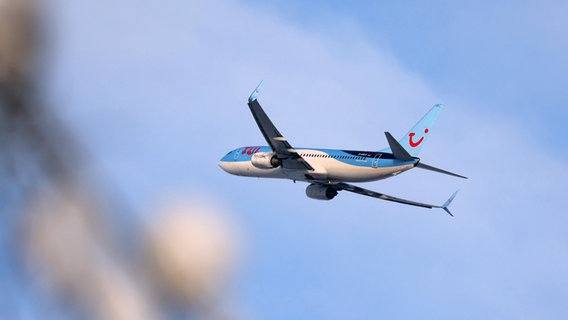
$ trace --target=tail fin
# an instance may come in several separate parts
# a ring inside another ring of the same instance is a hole
[[[432,108],[428,113],[426,113],[420,121],[401,139],[399,141],[400,145],[404,147],[408,152],[411,156],[418,156],[422,146],[431,132],[433,127],[437,120],[440,114],[444,107],[442,104],[435,104]]]

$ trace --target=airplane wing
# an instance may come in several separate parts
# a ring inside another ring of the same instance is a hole
[[[422,203],[395,197],[373,191],[345,183],[338,183],[331,185],[339,190],[343,190],[351,192],[384,200],[396,202],[409,205],[427,208],[440,208],[444,210],[453,217],[453,214],[449,211],[448,207],[455,197],[459,191],[454,192],[454,193],[442,206]]]
[[[303,159],[280,133],[266,114],[257,100],[260,88],[264,82],[261,82],[253,92],[248,100],[248,105],[255,120],[261,132],[269,145],[276,154],[276,155],[282,162],[282,166],[287,169],[312,170],[314,169]]]

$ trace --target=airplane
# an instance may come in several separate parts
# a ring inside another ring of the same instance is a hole
[[[339,191],[345,191],[403,204],[431,209],[440,208],[453,216],[448,207],[459,191],[454,192],[443,205],[435,205],[408,200],[373,191],[350,184],[350,182],[367,182],[380,180],[395,176],[413,168],[419,168],[466,179],[466,177],[422,163],[418,155],[444,107],[441,103],[434,105],[410,131],[398,141],[387,131],[385,134],[389,147],[378,151],[365,151],[310,148],[294,148],[278,130],[264,111],[257,100],[263,80],[248,98],[248,106],[268,146],[246,146],[232,150],[219,160],[219,166],[228,173],[239,176],[266,178],[279,178],[307,182],[306,194],[309,198],[321,200],[330,200],[337,196]]]

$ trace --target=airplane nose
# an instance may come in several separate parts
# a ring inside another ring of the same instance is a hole
[[[234,158],[235,151],[232,151],[228,153],[218,161],[218,163],[219,167],[223,169],[225,172],[230,173],[231,173],[233,166],[233,164],[235,157]]]
[[[224,161],[219,161],[218,163],[219,167],[223,169],[225,171],[227,171],[226,162]]]

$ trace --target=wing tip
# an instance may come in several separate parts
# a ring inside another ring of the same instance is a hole
[[[458,194],[459,190],[456,190],[450,197],[441,207],[444,211],[446,211],[449,215],[453,217],[454,216],[450,211],[448,207],[452,202],[456,196]]]
[[[261,87],[263,86],[264,80],[261,80],[260,82],[255,89],[251,94],[248,99],[249,102],[253,102],[253,101],[257,100],[258,96],[260,92]]]

